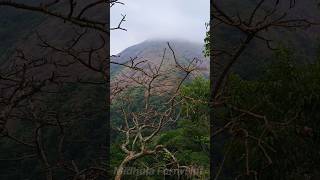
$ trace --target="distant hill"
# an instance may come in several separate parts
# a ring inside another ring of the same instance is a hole
[[[166,65],[174,63],[174,59],[172,53],[167,44],[169,42],[174,51],[176,56],[179,63],[183,64],[187,64],[195,58],[199,60],[197,64],[201,70],[202,74],[208,75],[209,71],[209,58],[204,57],[203,53],[204,45],[202,44],[179,39],[179,40],[173,39],[175,40],[151,39],[152,40],[147,40],[135,45],[129,47],[122,51],[122,52],[111,58],[111,60],[120,63],[124,63],[130,60],[130,58],[137,58],[136,62],[137,61],[142,61],[144,60],[148,62],[156,65],[160,63],[164,54],[164,50],[166,49],[165,59],[163,63]],[[114,75],[119,73],[121,67],[117,65],[111,65],[111,73]]]
[[[198,59],[192,66],[197,67],[187,79],[188,80],[200,75],[201,76],[209,77],[209,58],[204,57],[203,53],[204,45],[184,40],[165,40],[153,39],[151,40],[147,40],[127,48],[117,55],[111,58],[111,61],[114,61],[118,63],[125,63],[133,59],[137,62],[143,62],[137,66],[143,69],[146,73],[151,73],[150,67],[158,67],[162,61],[162,64],[160,72],[162,75],[153,82],[158,87],[151,89],[156,93],[163,93],[174,89],[184,77],[186,74],[177,68],[172,52],[169,48],[167,43],[168,41],[173,50],[179,64],[188,66],[193,59]],[[143,79],[144,83],[148,83],[148,77],[138,71],[118,65],[111,64],[111,90],[112,88],[111,98],[121,89],[126,89],[126,87],[134,87],[137,82]]]

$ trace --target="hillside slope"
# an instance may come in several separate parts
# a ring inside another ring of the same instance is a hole
[[[130,59],[136,58],[136,61],[145,61],[151,63],[155,65],[159,65],[166,50],[163,65],[173,65],[174,61],[173,55],[167,44],[168,41],[174,52],[179,63],[186,64],[190,63],[194,58],[198,59],[197,65],[201,70],[202,74],[208,75],[209,69],[209,58],[204,57],[203,52],[204,46],[201,44],[188,41],[184,40],[178,40],[150,39],[152,40],[147,40],[140,43],[127,48],[120,53],[116,56],[112,57],[110,60],[119,63],[124,63],[130,61]],[[118,74],[121,68],[117,65],[112,65],[111,70],[112,74]]]

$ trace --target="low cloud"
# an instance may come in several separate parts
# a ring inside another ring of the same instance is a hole
[[[123,23],[123,27],[129,31],[116,30],[111,32],[111,54],[116,54],[130,46],[141,42],[147,39],[157,38],[172,39],[184,39],[197,42],[203,42],[205,35],[205,23],[209,21],[210,11],[209,13],[210,5],[210,1],[208,0],[193,1],[179,0],[160,0],[162,1],[154,0],[122,0],[126,5],[117,5],[111,8],[111,26],[117,26],[117,24],[121,18],[121,14],[127,14],[127,21]]]

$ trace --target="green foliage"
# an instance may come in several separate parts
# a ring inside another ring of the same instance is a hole
[[[249,163],[250,169],[255,170],[259,172],[259,179],[291,179],[296,176],[306,174],[312,177],[319,173],[319,166],[314,164],[319,161],[318,149],[320,148],[319,133],[317,130],[320,126],[319,120],[320,116],[320,98],[319,94],[320,90],[320,65],[319,60],[311,64],[298,64],[295,58],[295,54],[290,50],[282,47],[274,54],[272,63],[267,67],[261,78],[254,80],[245,80],[233,73],[229,78],[225,96],[230,97],[227,102],[228,106],[215,111],[218,120],[217,124],[223,124],[228,121],[238,119],[237,128],[246,129],[251,137],[261,138],[263,149],[259,145],[257,140],[249,139],[248,145],[250,162]],[[244,155],[245,151],[244,138],[240,135],[232,139],[225,139],[222,141],[229,141],[225,145],[221,145],[217,151],[220,156],[227,152],[226,147],[231,144],[231,150],[223,168],[236,173],[228,175],[233,177],[240,173],[243,173],[245,168],[245,160]],[[247,114],[244,115],[231,107],[234,106],[267,117],[268,125],[263,118],[258,118]],[[267,160],[270,156],[272,164],[266,168]],[[310,133],[306,135],[306,127]]]
[[[208,168],[209,166],[209,118],[207,101],[209,98],[209,80],[199,77],[184,85],[181,89],[181,96],[186,98],[181,108],[182,110],[182,115],[178,122],[177,128],[167,132],[163,132],[158,141],[160,143],[166,145],[169,149],[174,151],[180,163],[187,165],[195,165],[202,166]]]
[[[208,28],[209,28],[209,24],[206,24],[208,30],[206,33],[206,36],[204,40],[205,45],[205,49],[203,51],[204,56],[206,57],[210,57],[210,30]]]
[[[150,146],[154,147],[156,144],[161,144],[167,147],[175,156],[179,162],[179,164],[188,166],[192,165],[205,168],[208,172],[209,166],[209,122],[207,101],[209,97],[209,80],[203,78],[203,77],[199,77],[183,85],[180,91],[181,95],[181,99],[184,103],[177,110],[182,112],[177,122],[177,123],[161,131]],[[119,100],[112,103],[111,112],[112,121],[113,125],[121,125],[122,118],[117,115],[116,109],[123,105],[131,112],[139,112],[143,107],[144,97],[143,99],[144,90],[141,88],[133,88],[123,93],[123,96],[130,97],[131,102]],[[130,166],[145,168],[143,164],[148,165],[151,167],[165,167],[167,162],[170,162],[172,158],[169,154],[164,153],[160,153],[153,157],[147,156],[135,161]],[[116,133],[112,138],[112,149],[111,147],[112,160],[111,167],[113,168],[118,166],[123,159],[124,155],[120,148],[119,142],[123,142],[123,138]],[[152,105],[160,110],[166,98],[156,96],[151,99]],[[138,177],[145,179],[156,179],[159,177]],[[134,179],[135,177],[126,176],[126,179]],[[208,173],[202,175],[208,177]]]

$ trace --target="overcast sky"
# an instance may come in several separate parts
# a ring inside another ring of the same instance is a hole
[[[209,22],[210,12],[209,14],[210,5],[210,0],[122,0],[126,5],[116,5],[111,8],[111,27],[117,26],[118,22],[122,18],[121,14],[127,15],[126,22],[124,22],[122,27],[126,28],[127,31],[116,30],[111,32],[111,47],[110,51],[113,56],[128,47],[148,39],[160,38],[169,39],[184,39],[197,42],[203,42],[206,30],[205,23]]]

